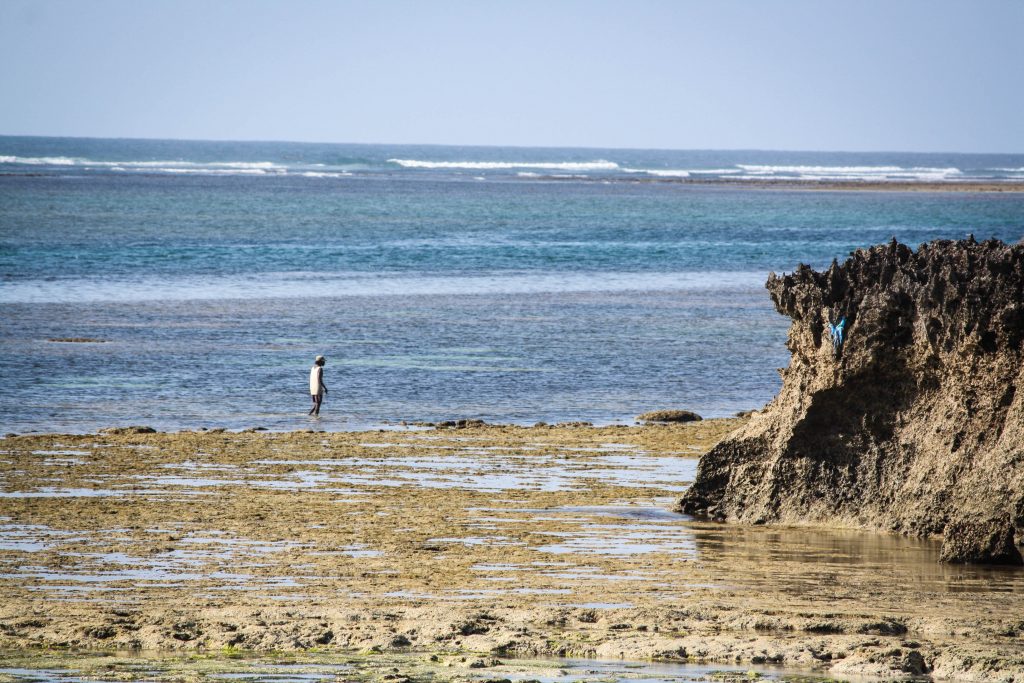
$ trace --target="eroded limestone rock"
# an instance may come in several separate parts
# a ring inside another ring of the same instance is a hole
[[[995,240],[978,243],[971,238],[963,241],[934,241],[914,251],[896,242],[855,252],[846,262],[819,273],[804,265],[788,276],[771,275],[767,284],[777,311],[792,318],[788,346],[793,355],[778,396],[746,425],[702,458],[695,483],[680,503],[685,512],[741,523],[808,523],[866,527],[918,535],[944,534],[949,552],[943,556],[964,561],[992,561],[994,544],[973,525],[950,521],[1006,519],[1008,528],[1024,528],[1024,245],[1009,246]],[[828,326],[845,318],[843,345],[835,345]]]

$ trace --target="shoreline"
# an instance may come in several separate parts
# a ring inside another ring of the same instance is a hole
[[[480,428],[535,429],[569,429],[580,428],[603,429],[631,429],[645,427],[671,426],[671,423],[654,423],[614,421],[607,422],[571,421],[553,423],[539,422],[489,422],[473,419],[461,419],[439,422],[418,421],[398,422],[360,422],[347,429],[328,428],[315,426],[287,428],[264,427],[259,425],[248,427],[186,427],[178,429],[155,428],[148,425],[132,425],[112,426],[80,431],[5,431],[0,427],[0,438],[37,437],[65,437],[75,438],[92,436],[146,434],[171,436],[190,435],[235,435],[256,433],[280,435],[335,434],[407,433],[436,431],[441,432]],[[703,420],[730,420],[736,417],[711,417]]]
[[[491,658],[548,656],[785,666],[835,676],[864,675],[906,680],[927,672],[937,680],[999,680],[1024,673],[1024,639],[1017,615],[1024,613],[1024,573],[937,565],[938,543],[851,529],[729,526],[673,513],[702,453],[746,420],[731,418],[672,425],[600,427],[467,426],[461,429],[397,432],[202,432],[19,436],[0,440],[0,535],[9,541],[0,547],[0,648],[62,648],[179,651],[414,652]]]
[[[686,422],[614,419],[606,421],[576,420],[552,422],[524,420],[520,422],[490,422],[477,418],[459,418],[434,422],[419,420],[382,420],[378,422],[357,422],[347,429],[319,428],[315,426],[287,428],[264,427],[259,425],[248,427],[188,427],[164,429],[145,425],[116,425],[81,431],[39,431],[33,430],[17,432],[0,428],[0,439],[14,437],[71,437],[138,434],[181,435],[225,434],[232,435],[254,433],[281,434],[345,434],[387,432],[443,431],[480,428],[537,429],[570,429],[581,428],[604,429],[630,429],[644,427],[669,427]],[[707,421],[745,419],[759,410],[741,410],[734,415],[705,417],[695,421]]]

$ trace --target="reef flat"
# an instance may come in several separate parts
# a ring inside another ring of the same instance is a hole
[[[494,426],[339,433],[204,432],[10,436],[0,442],[0,648],[175,652],[419,653],[480,659],[484,669],[496,658],[548,656],[786,666],[832,676],[998,680],[1024,672],[1024,573],[1014,570],[938,564],[939,542],[863,531],[726,525],[676,514],[671,508],[695,476],[698,457],[746,422],[745,418],[647,426]]]

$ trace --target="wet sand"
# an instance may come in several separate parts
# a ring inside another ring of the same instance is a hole
[[[161,651],[264,651],[458,654],[479,657],[483,671],[505,656],[543,656],[775,664],[842,677],[859,674],[904,679],[927,670],[937,680],[1003,680],[1024,676],[1024,571],[942,566],[937,563],[938,543],[860,531],[734,527],[692,520],[671,511],[681,491],[692,479],[698,456],[742,421],[710,420],[686,425],[638,427],[487,427],[347,433],[205,433],[17,436],[0,440],[0,649],[66,648]]]

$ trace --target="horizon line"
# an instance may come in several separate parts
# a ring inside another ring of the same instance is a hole
[[[860,150],[753,147],[652,147],[618,146],[555,145],[437,143],[433,142],[416,143],[408,142],[347,142],[275,139],[191,138],[129,136],[61,135],[21,134],[0,133],[0,138],[30,138],[53,139],[175,142],[224,143],[254,144],[259,143],[314,145],[379,146],[452,147],[498,149],[550,149],[583,150],[652,151],[700,152],[782,152],[852,154],[902,154],[995,155],[1017,156],[1024,155],[1024,151],[1014,152],[930,150],[926,151],[914,150],[882,149]]]

